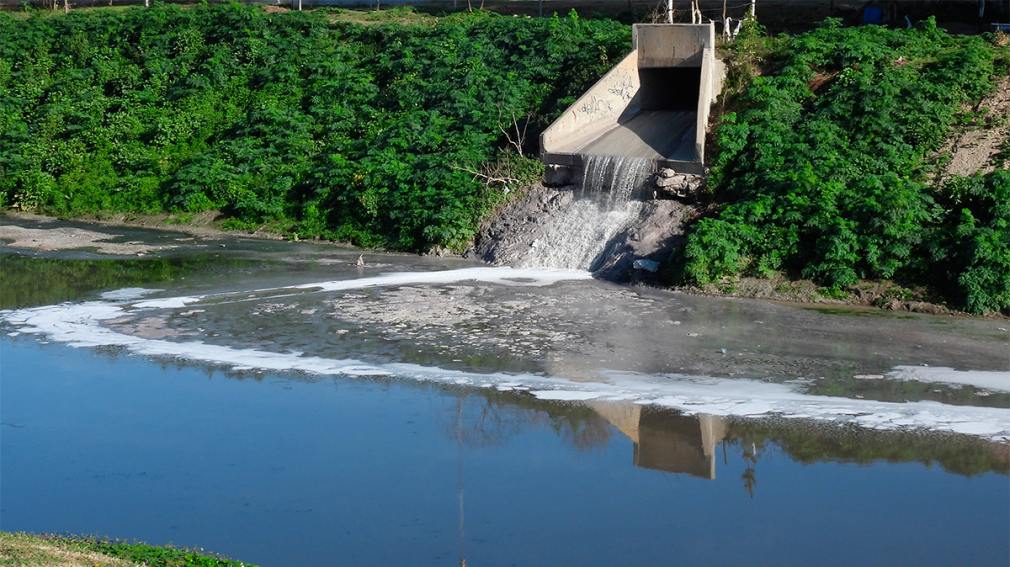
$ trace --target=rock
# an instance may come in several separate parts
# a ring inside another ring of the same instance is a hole
[[[931,314],[943,314],[948,312],[944,307],[932,303],[915,301],[917,302],[909,302],[907,305],[907,309],[913,312]]]
[[[698,191],[703,185],[703,176],[679,173],[668,173],[673,171],[671,169],[660,170],[655,179],[655,186],[660,190],[653,194],[657,198],[664,198],[668,199],[672,198],[685,197]]]
[[[658,271],[660,265],[658,261],[646,259],[636,259],[633,263],[633,267],[639,270],[643,270],[654,273]]]
[[[884,308],[889,310],[896,311],[904,311],[905,307],[904,303],[900,300],[895,298],[889,302],[884,305]]]
[[[687,181],[683,175],[675,175],[670,177],[661,177],[657,178],[656,182],[656,186],[660,188],[666,188],[681,185]]]
[[[661,178],[668,178],[673,177],[677,173],[671,168],[662,168],[657,172],[657,176]]]

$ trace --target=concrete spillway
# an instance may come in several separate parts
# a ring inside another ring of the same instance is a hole
[[[542,160],[555,171],[562,171],[564,177],[576,182],[582,176],[587,156],[605,156],[648,159],[657,167],[669,167],[679,172],[699,174],[704,171],[704,147],[709,108],[721,89],[723,65],[715,56],[715,35],[713,25],[663,24],[638,24],[633,27],[633,50],[571,106],[541,135]]]
[[[484,247],[484,257],[516,266],[584,269],[612,279],[631,279],[632,270],[655,272],[681,238],[686,205],[670,200],[654,200],[660,186],[666,191],[674,183],[701,183],[696,177],[704,173],[705,139],[709,108],[722,86],[722,65],[715,57],[715,37],[713,25],[642,24],[633,26],[633,50],[573,104],[541,135],[542,157],[547,165],[546,186],[564,186],[554,194],[523,200],[496,231],[498,242]],[[660,168],[672,168],[676,173],[662,172],[664,185],[652,175]]]

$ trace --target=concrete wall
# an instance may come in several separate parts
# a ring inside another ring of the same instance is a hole
[[[696,153],[699,162],[704,163],[705,146],[710,108],[720,92],[724,71],[721,62],[717,62],[715,51],[715,38],[714,25],[710,24],[705,27],[705,37],[701,38],[702,51],[700,55],[701,61],[701,77],[697,107],[697,115],[695,141]],[[717,82],[720,90],[715,90]],[[699,29],[699,36],[703,30]]]
[[[700,68],[705,48],[714,47],[714,28],[709,25],[671,24],[635,24],[632,29],[633,47],[639,54],[639,68],[672,67],[688,66]]]
[[[638,57],[637,52],[632,51],[587,91],[541,134],[541,149],[544,154],[565,154],[567,149],[581,146],[617,125],[622,115],[634,113],[637,109],[633,102],[641,86],[637,64]]]

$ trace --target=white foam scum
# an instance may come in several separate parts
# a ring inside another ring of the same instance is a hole
[[[971,386],[988,390],[1004,392],[1010,392],[1010,371],[961,371],[946,367],[897,366],[887,376],[892,379],[898,380],[937,383],[958,386]]]
[[[578,401],[593,400],[622,401],[661,406],[692,414],[749,417],[781,416],[851,424],[879,430],[925,429],[971,435],[999,441],[1010,441],[1010,409],[951,405],[928,401],[901,403],[811,395],[801,392],[798,384],[782,384],[740,379],[724,379],[672,374],[650,375],[625,372],[602,372],[595,383],[534,374],[474,373],[401,363],[371,364],[351,359],[335,359],[208,344],[198,341],[178,342],[144,338],[123,334],[103,326],[102,321],[119,317],[134,309],[183,308],[208,296],[154,299],[134,302],[90,301],[0,312],[0,318],[24,333],[43,335],[49,339],[75,347],[118,346],[143,356],[167,357],[225,365],[233,369],[275,371],[298,371],[317,375],[384,376],[468,386],[528,391],[539,399]],[[589,278],[585,272],[553,270],[519,270],[508,268],[472,268],[448,271],[392,274],[374,277],[316,283],[256,292],[289,292],[293,289],[330,291],[405,284],[440,284],[472,280],[509,285],[546,285],[560,281]],[[895,378],[977,385],[992,389],[1006,389],[1007,373],[961,372],[943,368],[897,367],[892,374]],[[140,297],[135,290],[107,297]]]

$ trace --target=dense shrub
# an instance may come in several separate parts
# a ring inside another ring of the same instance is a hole
[[[505,17],[484,13],[456,15],[441,19],[404,18],[407,24],[353,24],[326,12],[269,14],[256,7],[229,5],[180,7],[157,5],[151,9],[81,11],[58,17],[39,15],[23,20],[0,13],[0,205],[69,214],[102,210],[141,211],[223,211],[239,223],[277,222],[304,236],[325,236],[364,245],[423,250],[437,246],[460,247],[470,239],[483,214],[504,197],[501,187],[488,188],[468,171],[500,160],[498,149],[507,145],[499,126],[515,116],[534,114],[528,138],[533,151],[537,132],[628,49],[628,28],[607,20],[582,20],[575,16],[538,19]]]
[[[840,290],[862,278],[904,278],[921,281],[932,271],[922,247],[945,214],[924,181],[927,157],[943,142],[966,102],[977,100],[991,89],[999,50],[980,37],[950,36],[929,21],[917,29],[897,30],[876,26],[845,28],[830,20],[814,31],[774,41],[767,74],[755,77],[737,101],[737,111],[726,114],[717,133],[718,152],[712,164],[710,185],[724,205],[717,213],[696,223],[684,251],[684,273],[691,280],[701,283],[739,273],[762,275],[781,270]],[[970,302],[963,305],[973,310],[1007,308],[1008,302]],[[953,278],[988,282],[999,271],[971,276],[951,274]],[[1007,239],[1006,227],[989,224],[991,240]],[[962,254],[963,269],[973,264]],[[991,283],[970,284],[992,289]],[[974,261],[986,263],[977,252]]]
[[[989,175],[957,178],[949,182],[938,196],[946,211],[941,225],[930,240],[930,248],[938,282],[946,287],[945,291],[961,305],[973,312],[1010,310],[1010,171],[1003,170]]]

